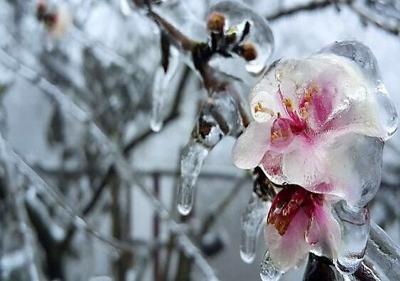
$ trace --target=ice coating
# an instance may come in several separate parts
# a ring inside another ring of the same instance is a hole
[[[355,272],[363,260],[369,236],[370,222],[370,218],[368,209],[364,208],[357,212],[348,209],[348,208],[343,200],[335,206],[335,211],[339,222],[341,226],[341,243],[337,250],[337,258],[334,262],[338,270],[347,274]]]
[[[321,53],[330,53],[350,59],[360,67],[365,76],[371,80],[375,88],[375,99],[379,108],[378,112],[382,127],[386,129],[386,136],[383,137],[384,141],[396,132],[398,124],[398,115],[395,107],[389,96],[386,88],[382,81],[376,59],[368,47],[356,41],[344,41],[340,42],[337,42],[321,50]]]
[[[280,270],[273,264],[269,251],[266,251],[262,260],[260,268],[260,276],[262,281],[275,281],[279,280],[282,274]]]
[[[377,79],[377,67],[363,67],[346,57],[324,51],[301,60],[289,60],[277,62],[251,92],[250,103],[255,125],[250,125],[237,142],[234,149],[234,161],[238,167],[247,169],[260,165],[268,177],[274,182],[281,184],[285,182],[299,185],[313,192],[328,193],[344,199],[353,207],[363,207],[375,194],[380,182],[381,158],[383,143],[395,130],[391,120],[397,120],[397,115],[393,104],[388,95],[381,92],[384,87]],[[261,124],[267,132],[264,135],[268,140],[260,140],[259,136],[264,134],[259,131]],[[342,46],[363,46],[352,42],[335,43]],[[370,58],[369,66],[374,65],[374,59]],[[249,146],[260,148],[249,151]],[[363,52],[371,56],[371,52]]]
[[[231,1],[222,1],[210,7],[208,14],[215,12],[220,12],[225,16],[226,20],[225,29],[232,33],[236,33],[238,37],[241,35],[247,21],[250,25],[250,31],[245,40],[254,44],[257,56],[255,60],[252,60],[246,63],[245,68],[250,74],[257,75],[261,73],[266,67],[269,59],[273,51],[274,41],[273,34],[266,20],[255,12],[240,3]],[[235,74],[234,72],[238,71],[237,67],[233,69],[226,71],[231,74]],[[229,65],[229,60],[223,60],[224,63]],[[223,67],[222,62],[217,64],[218,67]]]
[[[258,237],[261,229],[266,217],[267,210],[267,206],[266,202],[262,201],[256,194],[252,193],[251,199],[242,214],[241,219],[241,236],[240,251],[240,255],[243,261],[250,264],[254,260],[256,252],[256,246]]]

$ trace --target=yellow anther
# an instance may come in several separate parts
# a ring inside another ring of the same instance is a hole
[[[264,107],[263,106],[259,101],[254,107],[254,112],[256,113],[260,112],[267,113],[272,116],[274,116],[274,112],[271,109]]]
[[[274,131],[273,130],[271,137],[272,140],[276,140],[281,138],[282,136],[281,132],[278,130]]]
[[[308,102],[310,102],[312,101],[312,97],[314,94],[319,92],[319,86],[314,82],[312,82],[309,87],[306,88],[305,93],[304,99]]]
[[[259,112],[263,112],[264,111],[261,103],[259,102],[255,105],[254,109],[255,113]]]
[[[308,102],[306,102],[303,107],[300,108],[300,112],[299,112],[301,117],[305,119],[307,119],[309,115],[308,108]]]
[[[293,111],[293,103],[290,98],[285,98],[283,101],[284,104],[289,111]]]

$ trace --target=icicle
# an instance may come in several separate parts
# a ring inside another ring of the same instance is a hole
[[[150,124],[151,129],[155,132],[157,132],[161,130],[163,123],[163,115],[165,100],[169,93],[170,89],[170,83],[173,78],[177,72],[178,67],[179,63],[179,54],[176,49],[172,48],[170,53],[169,62],[169,66],[166,74],[161,66],[156,72],[153,84],[152,99],[152,112]]]
[[[150,125],[151,129],[155,132],[161,131],[160,130],[162,126],[162,110],[164,103],[164,98],[165,96],[163,90],[163,86],[162,86],[165,75],[164,70],[160,67],[159,67],[156,72],[155,77],[153,82],[152,101],[152,111]]]
[[[191,211],[193,203],[194,193],[194,186],[196,182],[202,166],[204,160],[208,154],[209,150],[201,144],[194,141],[191,141],[184,149],[182,154],[181,161],[181,180],[178,192],[178,208],[179,212],[183,215],[187,215]]]
[[[249,202],[242,214],[241,221],[241,233],[240,254],[243,261],[247,263],[253,263],[256,253],[256,245],[259,234],[262,228],[263,222],[267,215],[267,204],[263,201],[253,192]]]
[[[267,250],[264,255],[261,265],[260,276],[263,281],[277,281],[281,277],[282,273],[273,263],[271,259],[269,251]]]
[[[335,207],[336,213],[342,229],[342,235],[341,244],[337,252],[338,256],[335,265],[338,270],[346,274],[351,274],[356,271],[363,260],[367,243],[369,237],[370,221],[369,212],[367,208],[362,209],[358,212],[354,212],[347,207],[346,203],[342,201]]]
[[[178,192],[178,209],[182,215],[186,215],[190,212],[193,202],[193,190],[205,158],[207,157],[209,151],[215,147],[221,140],[225,134],[222,131],[214,115],[216,110],[214,102],[209,102],[204,105],[197,120],[197,122],[192,133],[192,138],[189,143],[184,149],[181,158],[181,180]],[[220,118],[226,120],[224,116]]]

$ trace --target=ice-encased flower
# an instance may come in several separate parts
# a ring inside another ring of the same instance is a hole
[[[383,142],[395,132],[397,125],[397,116],[396,111],[379,77],[375,59],[367,47],[355,42],[341,42],[333,45],[305,59],[279,61],[271,67],[262,80],[256,85],[251,94],[250,103],[254,120],[236,142],[233,153],[234,161],[238,167],[246,169],[260,166],[269,178],[277,184],[287,183],[299,185],[312,192],[334,195],[346,200],[349,205],[355,207],[363,207],[375,194],[380,182],[381,158]]]
[[[234,161],[238,167],[248,169],[259,166],[273,183],[286,186],[274,199],[268,217],[265,233],[270,259],[282,272],[295,265],[310,251],[329,257],[334,260],[343,258],[343,248],[347,247],[342,239],[344,231],[340,226],[341,221],[333,216],[332,210],[335,203],[340,200],[344,200],[351,210],[357,213],[373,198],[380,184],[382,153],[383,143],[396,131],[398,119],[395,108],[380,78],[375,58],[367,47],[357,42],[349,41],[336,43],[305,59],[278,61],[269,69],[264,77],[255,87],[250,97],[251,110],[254,120],[236,142],[233,153]]]
[[[296,265],[305,258],[310,251],[335,259],[337,258],[336,250],[339,246],[341,236],[339,224],[332,215],[332,202],[330,198],[322,194],[314,193],[308,191],[298,186],[288,186],[280,191],[275,197],[273,201],[269,212],[265,229],[265,238],[270,255],[273,262],[281,271],[285,271],[290,268]]]

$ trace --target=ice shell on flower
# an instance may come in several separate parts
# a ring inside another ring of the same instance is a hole
[[[345,57],[330,53],[319,53],[302,60],[288,60],[280,62],[266,74],[264,78],[256,85],[251,94],[250,100],[252,115],[256,121],[263,122],[268,118],[260,118],[259,112],[268,112],[270,117],[278,114],[288,115],[283,98],[291,102],[294,109],[298,111],[298,115],[307,114],[308,122],[312,129],[318,132],[333,130],[346,130],[381,138],[385,140],[394,133],[397,123],[397,114],[394,106],[387,93],[383,84],[370,72],[366,72],[357,64]],[[313,95],[313,91],[320,93]]]
[[[378,108],[377,113],[379,114],[379,118],[382,127],[386,129],[386,134],[382,139],[386,139],[393,135],[397,128],[398,124],[398,115],[394,104],[388,95],[387,89],[383,83],[380,74],[376,58],[368,47],[356,41],[344,41],[340,42],[337,42],[322,49],[319,53],[331,53],[349,59],[358,65],[367,79],[372,81],[375,92],[375,98]]]
[[[240,168],[249,169],[259,165],[270,179],[277,184],[289,183],[299,185],[313,192],[331,194],[343,199],[351,206],[361,208],[374,196],[379,186],[383,141],[392,135],[397,125],[397,114],[390,98],[386,92],[381,92],[384,87],[378,79],[378,72],[375,60],[367,47],[355,42],[342,42],[325,49],[321,52],[304,59],[280,61],[276,63],[253,89],[250,99],[254,121],[239,138],[235,145],[233,155],[235,163]],[[341,55],[343,47],[355,51],[362,50],[365,60],[361,63],[361,59],[355,59],[358,63],[348,57]]]

